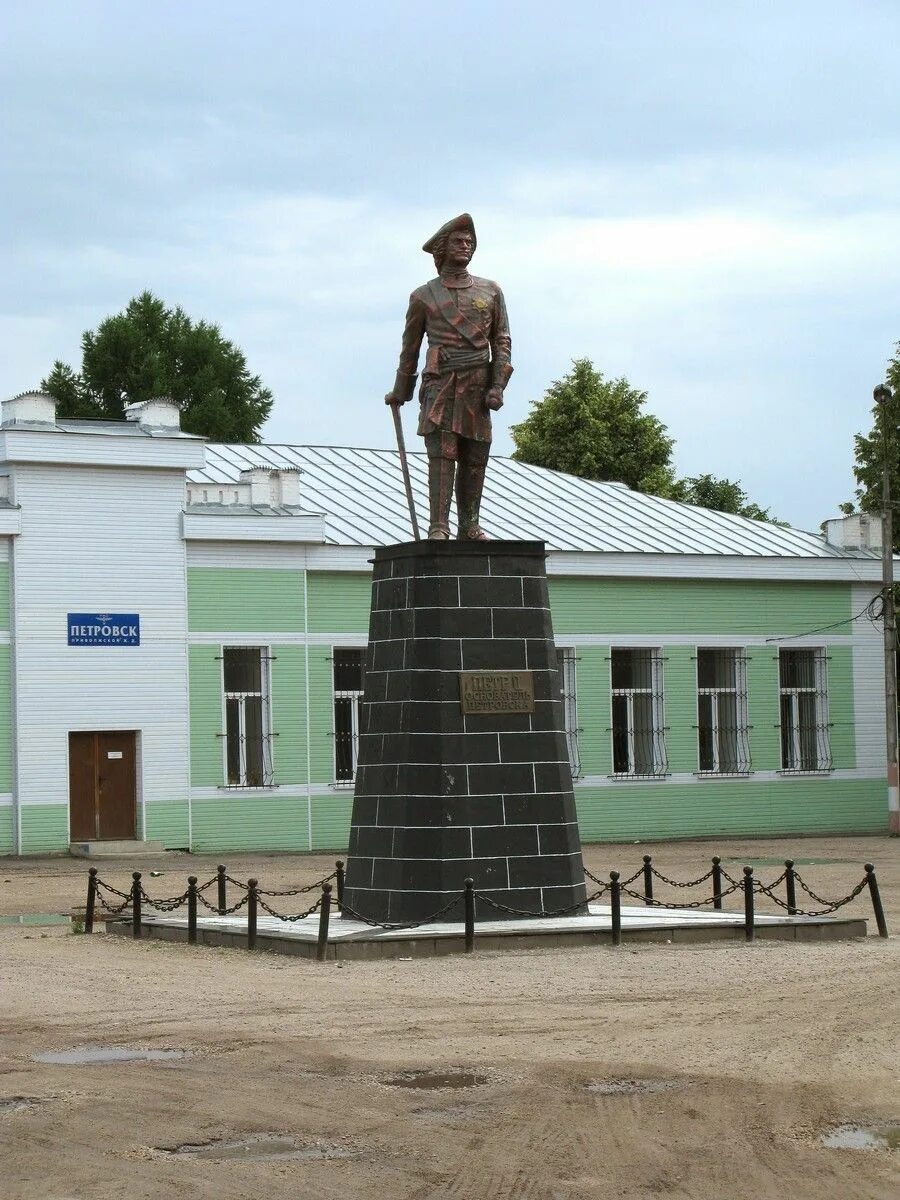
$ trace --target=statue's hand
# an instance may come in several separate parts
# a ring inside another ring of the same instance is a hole
[[[489,410],[496,411],[502,407],[504,402],[502,390],[498,388],[490,388],[486,397],[486,403]]]
[[[395,405],[399,406],[406,402],[399,398],[392,392],[385,395],[385,405]]]

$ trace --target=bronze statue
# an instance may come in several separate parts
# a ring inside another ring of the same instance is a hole
[[[446,540],[450,538],[449,511],[455,477],[459,540],[487,540],[479,524],[479,509],[492,434],[490,413],[502,407],[504,389],[512,373],[510,333],[503,293],[494,281],[470,275],[467,269],[477,245],[473,219],[466,212],[443,225],[421,248],[433,256],[439,276],[414,291],[410,298],[395,384],[384,402],[398,406],[413,398],[422,339],[427,335],[428,345],[421,383],[418,433],[424,437],[429,467],[429,539]]]

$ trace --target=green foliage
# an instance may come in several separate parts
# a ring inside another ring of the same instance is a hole
[[[706,474],[677,481],[671,459],[674,442],[661,420],[642,411],[648,395],[631,387],[626,379],[606,380],[587,358],[573,361],[573,370],[564,378],[553,383],[540,401],[533,402],[526,420],[510,429],[516,447],[512,457],[516,460],[599,481],[621,482],[638,491],[759,520],[772,520],[767,511],[750,502],[739,483]]]
[[[570,374],[552,384],[541,401],[534,402],[526,419],[510,429],[516,447],[513,459],[598,481],[619,481],[636,490],[664,496],[670,495],[676,483],[670,462],[673,442],[662,422],[641,410],[648,396],[630,386],[626,379],[606,380],[588,359],[577,359]]]
[[[841,505],[841,510],[848,515],[856,511],[881,514],[882,510],[883,486],[883,466],[886,452],[890,468],[891,497],[894,505],[900,500],[900,342],[895,349],[895,356],[889,363],[886,379],[893,394],[885,405],[874,403],[872,409],[873,425],[869,435],[857,434],[854,439],[855,463],[853,470],[856,481],[856,504],[849,502]],[[894,506],[893,543],[894,551],[900,551],[900,523]]]
[[[764,521],[773,520],[768,511],[749,501],[739,482],[726,479],[720,479],[710,474],[703,474],[695,477],[689,477],[679,481],[675,498],[696,506]]]
[[[194,323],[180,307],[170,309],[148,291],[131,300],[123,312],[104,319],[95,331],[86,331],[82,338],[82,364],[80,374],[58,360],[40,387],[56,398],[60,417],[79,418],[123,419],[125,405],[168,395],[182,407],[182,428],[221,442],[255,442],[272,405],[272,391],[263,387],[258,376],[250,376],[243,352],[222,336],[217,326],[201,321]]]

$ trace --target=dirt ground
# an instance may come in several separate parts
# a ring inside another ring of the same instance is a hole
[[[331,964],[230,950],[72,935],[63,927],[0,927],[0,1145],[0,1194],[11,1200],[132,1200],[189,1197],[193,1200],[596,1200],[660,1197],[696,1200],[893,1200],[900,1192],[900,1152],[829,1149],[819,1144],[822,1131],[845,1122],[898,1122],[898,937],[879,939],[871,922],[868,939],[828,944],[745,943],[483,953],[442,959]],[[660,870],[678,879],[694,878],[718,852],[733,874],[747,861],[768,881],[789,853],[814,891],[843,896],[862,875],[862,862],[875,862],[890,929],[900,929],[900,839],[828,839],[586,847],[586,863],[597,875],[633,870],[647,852]],[[85,901],[85,861],[0,859],[0,914],[67,912]],[[102,876],[121,888],[139,868],[152,895],[175,895],[190,872],[204,880],[214,873],[216,859],[168,854],[160,861],[99,863]],[[335,856],[229,856],[229,872],[275,888],[310,882],[331,870]],[[186,1050],[181,1060],[78,1066],[37,1063],[32,1055],[87,1045]],[[173,1152],[177,1147],[267,1134],[293,1139],[306,1156],[213,1158]],[[478,1086],[419,1090],[390,1083],[399,1073],[422,1069],[474,1072]],[[872,915],[865,893],[848,910]]]

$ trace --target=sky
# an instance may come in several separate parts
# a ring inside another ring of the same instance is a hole
[[[900,338],[900,0],[557,0],[460,0],[445,6],[396,0],[241,0],[4,1],[0,5],[0,241],[5,285],[0,293],[3,396],[37,387],[56,359],[79,366],[81,336],[145,289],[220,327],[276,397],[262,438],[272,442],[390,447],[394,433],[382,396],[392,386],[408,293],[435,273],[420,245],[445,219],[471,211],[479,240],[472,271],[501,283],[510,315],[515,372],[495,424],[495,454],[512,451],[508,429],[581,357],[648,394],[646,409],[668,425],[678,475],[712,474],[740,481],[751,499],[799,528],[813,529],[853,495],[853,434],[870,429],[872,397]],[[406,407],[407,440],[414,444],[412,412]]]

